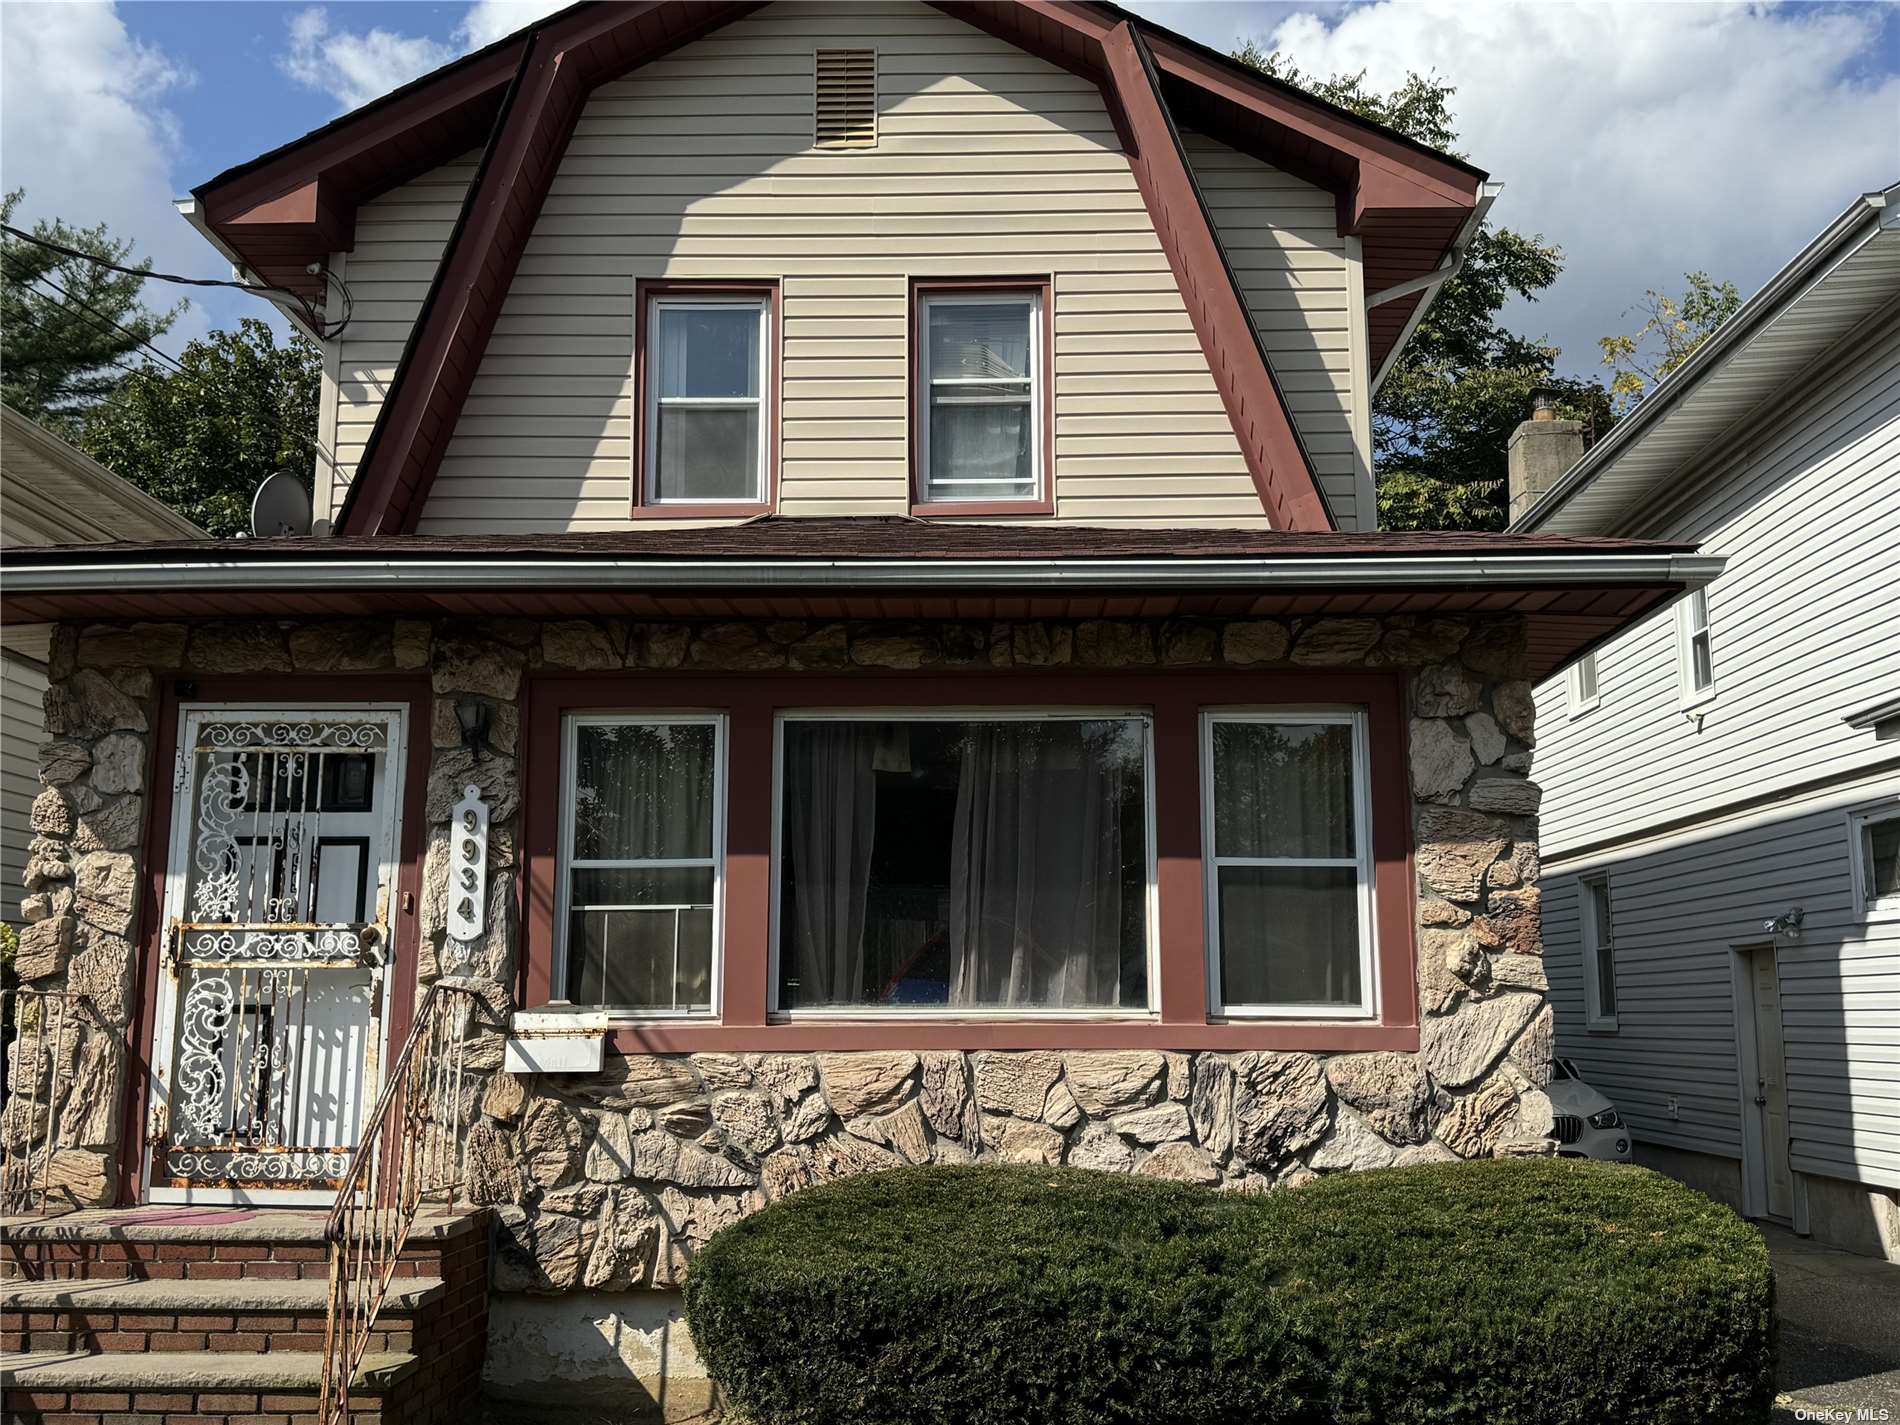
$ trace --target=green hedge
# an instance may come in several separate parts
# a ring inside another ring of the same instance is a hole
[[[720,1233],[699,1253],[684,1290],[692,1338],[739,1417],[755,1425],[1025,1425],[1136,1421],[1144,1425],[1264,1425],[1268,1422],[1535,1422],[1539,1425],[1763,1421],[1772,1398],[1773,1280],[1763,1239],[1724,1207],[1643,1169],[1566,1160],[1513,1160],[1438,1165],[1328,1177],[1301,1189],[1251,1198],[1106,1173],[1010,1167],[924,1168],[863,1176],[804,1191]]]

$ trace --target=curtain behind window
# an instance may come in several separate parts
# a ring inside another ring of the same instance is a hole
[[[787,731],[784,780],[787,850],[797,887],[792,918],[801,1002],[809,1004],[856,1004],[863,1000],[866,988],[865,935],[866,903],[875,833],[876,781],[874,766],[881,731],[877,724],[817,721],[792,724]]]

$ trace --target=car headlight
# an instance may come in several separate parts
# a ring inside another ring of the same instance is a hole
[[[1615,1108],[1611,1107],[1589,1116],[1588,1121],[1592,1128],[1605,1129],[1619,1127],[1621,1123],[1620,1118]]]

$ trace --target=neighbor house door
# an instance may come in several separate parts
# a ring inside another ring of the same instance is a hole
[[[1789,1115],[1776,952],[1773,945],[1764,945],[1747,952],[1755,1027],[1754,1039],[1755,1051],[1753,1105],[1760,1118],[1766,1214],[1772,1218],[1791,1220],[1794,1209],[1793,1179],[1790,1164]]]
[[[152,1201],[327,1200],[349,1167],[360,1125],[375,1100],[387,1034],[405,739],[403,709],[386,705],[282,708],[181,706],[164,908],[163,961],[154,1029],[152,1103],[145,1182]]]

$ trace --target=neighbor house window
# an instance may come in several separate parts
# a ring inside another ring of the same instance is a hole
[[[1678,613],[1680,676],[1683,701],[1694,702],[1713,696],[1715,688],[1708,595],[1706,589],[1697,589],[1681,602]]]
[[[1128,714],[1039,713],[788,715],[778,727],[779,797],[776,857],[776,1000],[780,1011],[1144,1012],[1150,1008],[1152,894],[1148,719]]]
[[[1217,1013],[1320,1017],[1366,1016],[1374,1010],[1372,895],[1365,718],[1356,711],[1332,712],[1217,712],[1203,717],[1203,805],[1212,1009]]]
[[[1614,936],[1610,884],[1606,876],[1579,881],[1581,930],[1587,1026],[1592,1029],[1615,1029],[1617,1025],[1617,991],[1615,973]]]
[[[1574,717],[1595,708],[1599,701],[1597,656],[1594,652],[1584,656],[1571,666],[1569,671],[1568,694],[1569,714]]]
[[[1849,814],[1849,825],[1855,860],[1855,881],[1857,905],[1861,911],[1882,910],[1900,910],[1900,801]]]
[[[642,343],[644,416],[641,444],[641,504],[648,506],[753,506],[766,504],[771,440],[771,294],[689,289],[647,295]]]
[[[991,290],[922,288],[915,295],[917,503],[938,507],[1040,504],[1047,496],[1045,294],[1040,283]]]
[[[714,1009],[723,848],[723,719],[713,716],[586,715],[568,717],[564,730],[559,932],[562,936],[554,997],[575,1004],[659,1014],[706,1014]]]

